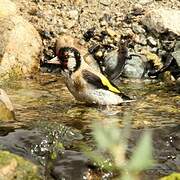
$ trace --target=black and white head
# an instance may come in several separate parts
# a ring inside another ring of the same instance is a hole
[[[60,66],[63,71],[69,71],[70,73],[74,72],[79,69],[81,62],[81,58],[80,54],[78,50],[72,47],[64,47],[60,48],[57,54],[58,59],[60,63]]]

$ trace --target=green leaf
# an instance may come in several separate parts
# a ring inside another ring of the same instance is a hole
[[[151,133],[145,132],[142,136],[138,144],[135,149],[131,159],[128,165],[127,169],[132,172],[139,172],[143,170],[147,169],[151,167],[153,163],[152,152],[152,144]]]
[[[121,178],[121,180],[136,180],[136,177],[131,175],[132,174],[126,173],[128,172],[123,172]]]
[[[98,147],[102,148],[103,149],[107,149],[105,150],[112,148],[110,147],[116,145],[120,143],[120,129],[118,129],[115,125],[101,126],[97,124],[95,124],[93,128],[94,137],[98,145]]]

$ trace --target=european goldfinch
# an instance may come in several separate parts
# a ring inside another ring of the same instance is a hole
[[[75,98],[79,101],[85,102],[89,104],[110,105],[117,105],[122,103],[123,102],[127,102],[132,101],[129,97],[120,92],[120,90],[107,79],[104,75],[99,72],[98,72],[86,63],[81,56],[78,50],[72,47],[61,47],[57,53],[57,56],[48,62],[49,63],[55,64],[59,64],[60,67],[62,71],[62,75],[64,76],[65,82],[69,90]]]

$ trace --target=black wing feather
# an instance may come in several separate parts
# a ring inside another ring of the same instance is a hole
[[[82,73],[83,77],[87,82],[91,84],[95,87],[99,89],[109,90],[110,91],[108,87],[109,86],[104,85],[99,77],[95,74],[87,70],[83,70]],[[118,93],[111,91],[112,92],[119,95],[120,96],[125,100],[132,100],[132,99],[128,97],[128,96],[123,93],[119,92],[121,93]],[[119,88],[111,82],[110,82],[112,85],[113,86],[119,90]]]
[[[83,77],[86,81],[94,86],[99,89],[109,90],[108,89],[108,87],[104,85],[103,85],[101,80],[98,76],[91,72],[87,70],[83,70],[82,73]]]

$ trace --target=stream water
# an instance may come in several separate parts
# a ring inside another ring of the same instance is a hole
[[[85,174],[90,173],[87,165],[88,160],[78,148],[76,145],[82,142],[86,142],[89,146],[93,146],[92,141],[91,132],[92,122],[118,123],[121,128],[128,112],[131,116],[131,136],[129,140],[130,143],[128,149],[131,152],[141,133],[145,129],[153,129],[154,158],[156,159],[156,164],[152,169],[145,172],[143,179],[156,179],[172,172],[180,171],[180,104],[179,87],[174,85],[167,86],[161,83],[134,82],[123,84],[123,91],[127,94],[136,98],[136,101],[129,104],[124,104],[120,106],[106,108],[89,106],[76,102],[63,83],[61,77],[44,73],[35,79],[23,80],[9,82],[0,85],[6,90],[15,108],[16,120],[12,121],[2,121],[0,124],[0,148],[6,149],[29,159],[38,164],[42,164],[48,159],[43,159],[44,155],[37,154],[37,147],[45,147],[44,154],[48,149],[46,142],[49,141],[48,133],[60,130],[64,132],[63,142],[65,143],[65,149],[63,153],[63,157],[59,158],[54,162],[52,170],[45,173],[48,179],[74,179],[72,180],[86,179]],[[95,175],[93,179],[108,179],[108,177]]]

